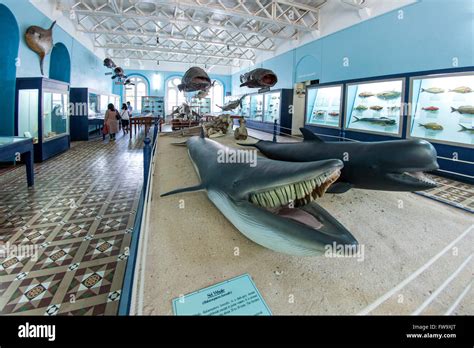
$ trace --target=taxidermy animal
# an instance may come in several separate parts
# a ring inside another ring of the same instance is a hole
[[[212,87],[214,83],[211,84],[211,81],[208,75],[202,68],[198,67],[192,67],[187,70],[182,79],[182,83],[178,85],[178,89],[185,92],[204,91],[208,90]]]
[[[231,111],[235,109],[240,106],[242,109],[242,102],[246,95],[245,95],[240,98],[241,99],[234,100],[229,102],[223,106],[215,105],[222,109],[222,111]]]
[[[228,132],[229,128],[232,124],[232,120],[226,115],[222,115],[213,118],[211,121],[203,123],[204,136],[211,138],[214,138],[226,135]]]
[[[295,162],[317,161],[329,159],[340,159],[345,162],[339,180],[327,192],[334,193],[342,193],[354,188],[389,191],[416,191],[432,189],[438,185],[422,172],[438,170],[436,149],[428,142],[420,139],[386,141],[378,142],[326,142],[307,129],[300,128],[305,141],[297,143],[279,143],[268,141],[260,141],[252,145],[241,144],[245,146],[254,146],[270,159]]]
[[[248,132],[246,128],[246,121],[244,117],[241,117],[239,120],[239,127],[235,129],[234,134],[234,138],[237,140],[246,140],[248,137]]]
[[[191,110],[191,108],[187,103],[183,102],[181,106],[178,107],[173,111],[171,115],[175,118],[180,118],[188,120],[193,119],[199,119],[200,115],[193,110]]]
[[[451,107],[451,112],[457,112],[463,114],[474,114],[474,106],[466,105],[468,106],[461,106],[457,108]]]
[[[117,67],[117,66],[113,61],[113,60],[109,58],[105,58],[103,64],[104,62],[104,66],[110,69],[113,69]]]
[[[419,126],[423,127],[427,129],[434,130],[442,130],[444,129],[442,125],[439,124],[434,122],[429,122],[431,123],[424,123],[426,124],[419,123]]]
[[[114,70],[114,76],[113,74],[112,79],[116,79],[117,78],[121,80],[124,79],[128,78],[127,77],[125,74],[124,70],[120,67],[116,67]]]
[[[351,123],[360,122],[366,122],[384,126],[394,125],[396,124],[396,120],[385,117],[375,118],[359,118],[355,116],[354,117],[355,120]]]
[[[26,30],[25,37],[26,43],[29,48],[39,55],[40,59],[40,64],[41,74],[44,75],[44,68],[43,70],[44,60],[45,56],[51,52],[53,45],[53,28],[57,22],[55,20],[49,29],[44,29],[40,27],[36,26],[31,26]]]
[[[240,76],[240,80],[241,84],[240,87],[257,88],[273,87],[278,81],[278,79],[276,75],[273,71],[266,69],[261,68],[257,68]]]
[[[225,160],[227,154],[243,154],[238,157],[250,157],[252,152],[230,148],[205,137],[191,137],[187,142],[188,153],[200,180],[197,186],[179,189],[163,194],[162,197],[175,194],[204,190],[217,209],[244,235],[256,243],[275,251],[298,256],[312,256],[324,254],[325,246],[334,244],[338,245],[357,246],[357,241],[348,230],[326,211],[314,202],[317,197],[321,197],[329,186],[336,180],[343,165],[342,161],[334,159],[315,162],[299,163],[282,162],[259,157],[257,165],[253,166],[247,161],[237,161],[234,155],[234,161]]]
[[[136,84],[130,81],[132,80],[130,78],[128,79],[124,82],[125,87],[126,86],[130,85],[133,86]]]

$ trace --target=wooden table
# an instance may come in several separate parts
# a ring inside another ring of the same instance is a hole
[[[141,126],[145,126],[145,135],[148,135],[148,133],[152,125],[159,125],[161,128],[161,121],[160,117],[156,116],[148,115],[146,116],[141,116],[131,117],[129,121],[130,140],[131,139],[132,139],[133,128],[135,130],[135,134],[137,135],[139,131]]]
[[[19,156],[22,155],[26,165],[26,170],[28,187],[32,187],[34,184],[34,151],[33,140],[32,138],[18,137],[0,137],[0,161],[11,161],[16,162],[20,160]]]

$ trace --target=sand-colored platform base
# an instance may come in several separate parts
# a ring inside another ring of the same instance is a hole
[[[155,170],[151,220],[146,255],[143,314],[172,314],[171,300],[177,297],[245,273],[249,273],[274,314],[356,314],[411,275],[452,242],[473,224],[473,215],[411,193],[393,193],[359,190],[353,190],[341,195],[327,195],[320,200],[320,204],[338,218],[353,234],[364,248],[364,259],[315,257],[311,258],[292,257],[274,252],[257,245],[240,234],[214,206],[203,192],[160,198],[160,194],[176,188],[194,185],[199,182],[184,147],[170,146],[178,139],[162,136],[159,140],[158,157]],[[373,310],[370,314],[411,314],[473,253],[474,232],[472,228],[460,240],[405,286],[389,293],[389,297]],[[472,280],[473,263],[472,259],[424,310],[422,314],[444,314]],[[471,289],[453,312],[459,314],[473,314],[474,290]],[[228,137],[217,140],[235,146],[234,138]]]

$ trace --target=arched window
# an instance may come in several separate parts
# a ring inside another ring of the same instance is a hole
[[[177,77],[173,77],[168,80],[166,84],[166,101],[165,99],[167,115],[171,114],[175,107],[180,105],[186,101],[185,96],[183,92],[179,91],[178,86],[181,82],[181,78]]]
[[[209,96],[211,99],[211,112],[218,112],[222,110],[216,106],[216,104],[222,106],[224,103],[224,87],[222,83],[220,81],[216,80],[213,87],[212,87],[210,91]]]
[[[124,86],[125,90],[125,102],[130,102],[135,112],[141,113],[142,103],[142,97],[149,95],[148,94],[148,82],[144,78],[137,76],[133,76],[129,78],[134,85],[130,85]]]

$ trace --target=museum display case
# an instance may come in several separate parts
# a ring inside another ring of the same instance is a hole
[[[264,116],[263,118],[264,122],[269,122],[273,123],[275,121],[280,122],[280,110],[281,96],[280,92],[271,92],[264,94]]]
[[[310,125],[333,128],[341,128],[342,112],[342,95],[343,87],[340,83],[339,85],[313,86],[307,88],[306,97],[306,105],[305,120],[306,124]]]
[[[263,101],[264,97],[263,94],[254,94],[250,96],[250,111],[249,116],[250,120],[254,121],[258,121],[262,122],[263,120]]]
[[[200,98],[202,99],[196,98],[192,98],[191,101],[191,109],[201,115],[205,114],[209,114],[211,111],[211,98]]]
[[[431,142],[448,144],[466,147],[474,147],[474,72],[462,72],[458,73],[418,76],[410,78],[410,100],[408,137],[427,139]]]
[[[69,97],[69,85],[64,82],[43,78],[18,78],[16,89],[15,131],[16,135],[20,136],[33,138],[35,155],[35,161],[41,162],[61,152],[65,151],[70,148],[69,125],[69,114],[70,110]]]
[[[145,96],[143,97],[142,98],[142,114],[148,114],[150,113],[157,117],[164,117],[164,97],[152,96]]]
[[[70,122],[70,136],[72,141],[76,141],[89,140],[91,134],[99,132],[102,126],[106,110],[107,110],[108,104],[112,103],[117,109],[121,108],[120,95],[101,93],[89,88],[73,88],[70,89],[70,100],[72,108]]]
[[[250,95],[246,95],[242,100],[242,106],[239,111],[239,114],[240,116],[249,117],[250,113],[250,99],[251,99]],[[238,97],[241,98],[241,96]]]
[[[405,86],[404,85],[405,78],[396,78],[392,79],[378,80],[346,84],[345,127],[346,130],[384,135],[388,136],[401,137],[402,132],[403,100]]]

